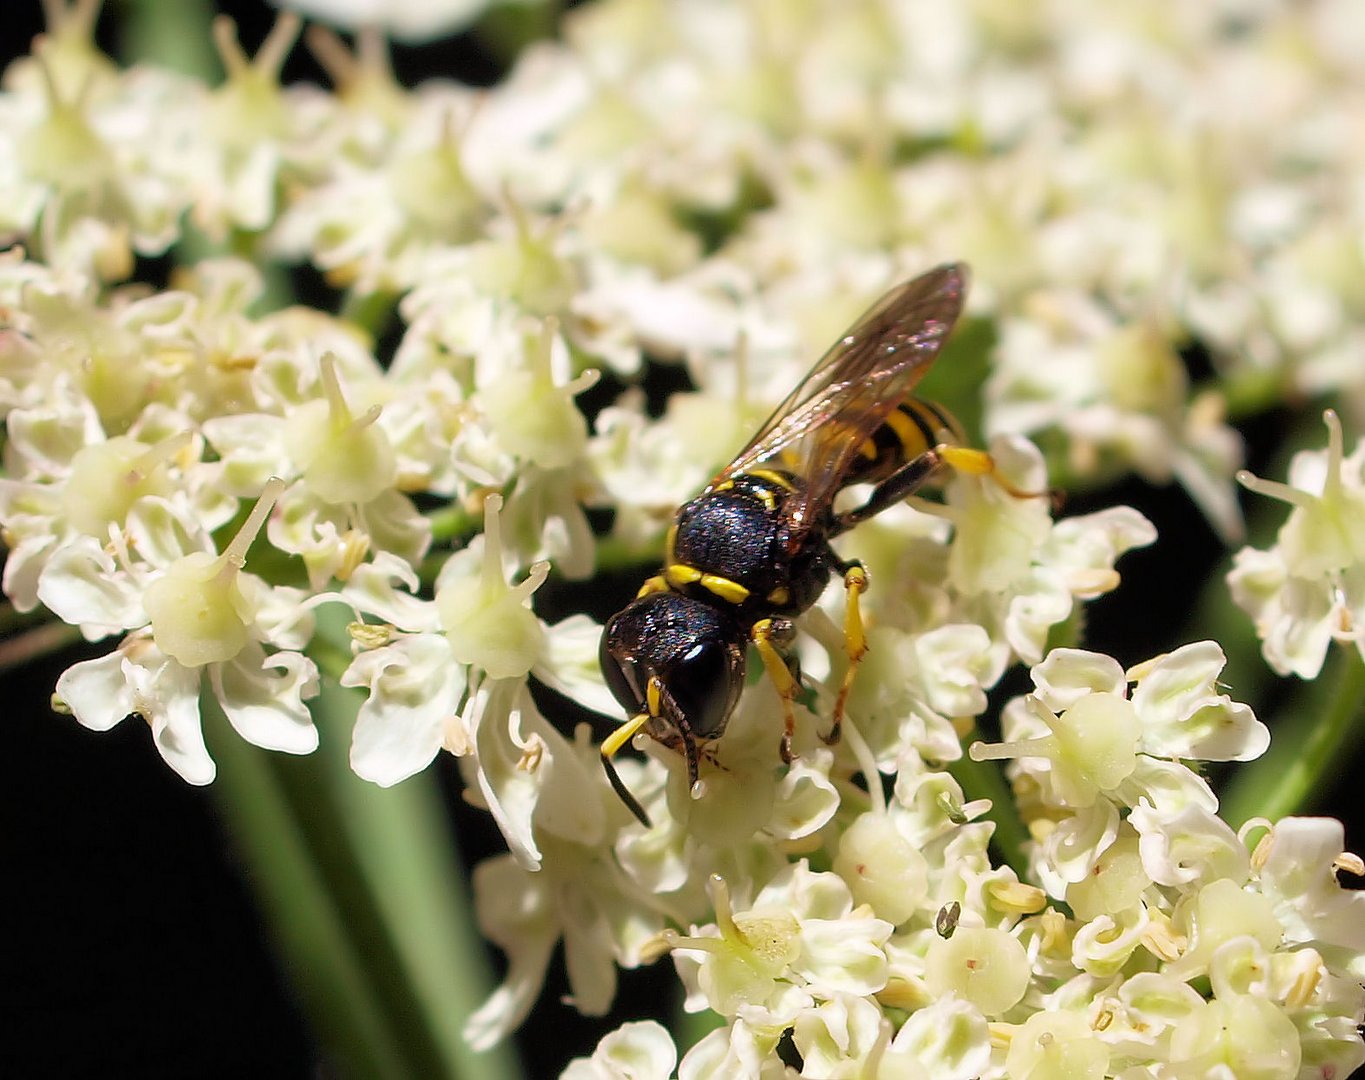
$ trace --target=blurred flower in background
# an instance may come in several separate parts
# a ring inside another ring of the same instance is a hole
[[[4,71],[0,111],[0,400],[5,428],[0,498],[11,665],[76,635],[113,646],[58,677],[52,705],[95,731],[140,717],[167,765],[192,785],[213,781],[329,1053],[360,1071],[513,1075],[496,1048],[525,1022],[562,955],[572,1006],[589,1018],[612,1009],[621,970],[670,961],[681,1005],[675,1017],[636,1016],[564,1067],[567,1077],[877,1076],[1346,1076],[1365,1061],[1365,901],[1341,883],[1363,868],[1340,821],[1299,816],[1357,728],[1365,693],[1361,452],[1344,449],[1365,422],[1365,10],[1349,0],[940,5],[914,0],[590,0],[569,10],[525,3],[289,3],[259,46],[245,47],[228,17],[177,6],[182,59],[216,50],[219,64],[170,64],[146,14],[117,62],[96,46],[97,3],[51,0],[46,32]],[[822,352],[891,284],[959,259],[973,268],[966,316],[925,387],[964,416],[1013,489],[1066,489],[1081,513],[1011,494],[992,478],[956,474],[838,539],[839,554],[867,565],[870,652],[851,688],[844,741],[820,742],[844,674],[843,593],[833,588],[799,621],[796,761],[777,758],[783,708],[768,681],[750,681],[692,799],[682,757],[652,742],[619,766],[653,823],[637,822],[606,785],[596,745],[620,716],[597,668],[601,622],[659,562],[672,513],[726,463]],[[1161,655],[1088,649],[1088,604],[1123,591],[1127,552],[1180,566],[1195,534],[1248,545],[1164,626],[1154,597],[1131,596],[1125,615]],[[431,764],[454,758],[467,802],[488,812],[507,849],[477,865],[467,900],[432,803]],[[383,39],[413,42],[468,28],[506,67],[492,85],[399,80]],[[269,819],[252,799],[280,766],[256,747],[318,759],[309,787]],[[1112,495],[1129,478],[1181,488],[1194,509],[1169,531]],[[473,923],[508,960],[499,986],[466,936]],[[282,77],[306,48],[326,83]],[[1273,672],[1319,683],[1268,692],[1259,654]],[[1240,503],[1237,483],[1293,507],[1276,520],[1266,499]]]

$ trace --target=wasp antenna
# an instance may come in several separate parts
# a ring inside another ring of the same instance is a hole
[[[647,829],[652,828],[652,822],[638,800],[633,796],[619,776],[610,757],[603,753],[602,758],[604,769],[612,789],[640,823]]]
[[[601,755],[603,766],[612,789],[631,812],[647,829],[652,827],[652,823],[642,806],[626,787],[615,768],[612,758],[644,725],[649,719],[649,713],[643,713],[632,718],[611,734],[602,744]]]

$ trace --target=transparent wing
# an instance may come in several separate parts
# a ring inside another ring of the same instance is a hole
[[[717,476],[715,482],[768,464],[791,472],[804,481],[799,502],[789,505],[794,524],[811,523],[811,509],[825,505],[834,497],[863,443],[912,390],[936,358],[960,314],[967,285],[966,266],[949,263],[891,289],[835,343],[773,413],[743,451]]]

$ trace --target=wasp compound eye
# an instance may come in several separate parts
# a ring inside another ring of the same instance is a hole
[[[715,738],[723,729],[741,685],[743,676],[735,662],[735,647],[727,642],[712,640],[696,644],[675,662],[668,673],[666,689],[695,738]]]
[[[644,709],[645,697],[643,682],[640,676],[639,666],[631,656],[616,650],[610,621],[600,643],[599,653],[600,665],[608,688],[621,706],[630,714],[636,714]]]

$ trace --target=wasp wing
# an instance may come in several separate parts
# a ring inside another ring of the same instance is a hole
[[[717,481],[769,464],[789,471],[803,480],[797,502],[788,504],[794,524],[812,523],[811,509],[826,505],[837,493],[863,443],[911,392],[938,354],[960,314],[967,284],[966,266],[949,263],[891,289],[837,341],[773,413],[743,451],[716,477]]]

